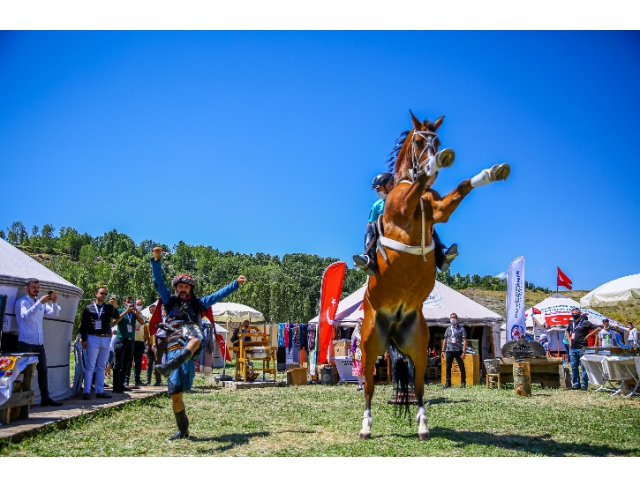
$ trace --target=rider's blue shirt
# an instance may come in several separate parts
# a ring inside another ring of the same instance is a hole
[[[381,199],[378,199],[373,205],[371,209],[368,222],[371,223],[378,220],[378,217],[383,214],[384,208],[385,200]]]

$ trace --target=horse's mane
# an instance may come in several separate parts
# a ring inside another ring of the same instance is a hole
[[[389,154],[389,157],[386,161],[388,165],[389,171],[395,177],[395,167],[397,160],[398,155],[410,131],[403,131],[398,137],[395,142],[396,142],[395,146]]]

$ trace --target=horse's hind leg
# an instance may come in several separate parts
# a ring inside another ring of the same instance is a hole
[[[427,370],[428,362],[428,353],[429,333],[427,325],[421,314],[418,318],[418,325],[408,345],[402,351],[410,356],[414,364],[414,390],[418,403],[419,408],[417,413],[418,431],[418,436],[420,440],[427,440],[430,438],[427,426],[427,416],[423,401],[424,389],[424,377]]]

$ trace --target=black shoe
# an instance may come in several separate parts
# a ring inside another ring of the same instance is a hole
[[[62,402],[57,401],[50,398],[49,399],[41,401],[41,406],[49,406],[58,407],[63,405]]]
[[[465,389],[466,388],[466,384],[464,383],[462,383],[461,386],[462,389]]]
[[[580,390],[581,388],[579,385],[578,386],[574,386],[573,385],[572,390]]]
[[[82,398],[84,400],[90,400],[91,398],[90,394],[88,393],[83,393]]]
[[[179,439],[185,439],[189,437],[188,433],[183,433],[180,431],[177,432],[168,439],[171,441]]]
[[[587,391],[588,389],[588,387],[581,387],[581,389],[579,390],[583,391]]]
[[[369,256],[365,254],[359,254],[361,255],[355,254],[357,255],[353,255],[354,266],[364,271],[367,275],[371,276],[375,275],[375,272],[373,264]]]
[[[111,396],[113,395],[102,392],[104,393],[97,393],[95,397],[101,399],[109,399],[113,397]]]
[[[125,387],[122,388],[122,391],[125,392],[131,392],[133,389],[130,388],[125,386]]]

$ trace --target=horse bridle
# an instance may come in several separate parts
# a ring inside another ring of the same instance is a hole
[[[411,139],[410,146],[411,168],[403,175],[399,179],[397,184],[404,183],[412,184],[420,172],[424,170],[429,177],[432,173],[433,168],[431,164],[436,164],[435,147],[438,137],[436,133],[430,130],[420,131],[414,129]],[[426,260],[426,255],[434,249],[433,240],[429,246],[426,245],[426,229],[424,205],[424,201],[420,197],[421,219],[421,243],[420,247],[414,247],[391,240],[381,235],[380,238],[382,245],[401,251],[416,254],[418,250],[424,261]],[[425,147],[418,153],[415,136],[417,136],[426,141]],[[425,154],[426,150],[426,157],[423,163],[420,162]]]

